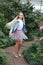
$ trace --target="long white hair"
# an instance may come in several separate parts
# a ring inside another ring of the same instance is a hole
[[[5,26],[9,29],[11,29],[12,25],[16,22],[19,17],[19,15],[17,15],[12,21],[8,22]],[[24,16],[22,12],[21,12],[18,14],[22,13],[23,17],[23,22],[25,26],[25,20]]]

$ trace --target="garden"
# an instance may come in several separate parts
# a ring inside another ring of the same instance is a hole
[[[25,21],[27,32],[28,33],[24,33],[27,35],[28,39],[29,40],[23,40],[26,41],[32,41],[36,39],[37,37],[38,41],[34,43],[31,44],[33,45],[29,46],[25,51],[24,49],[22,53],[24,57],[30,65],[43,65],[43,13],[41,13],[41,12],[37,10],[34,12],[33,11],[34,7],[33,9],[33,5],[32,7],[31,4],[29,2],[26,4],[20,4],[19,1],[13,0],[0,0],[0,65],[7,65],[7,58],[8,54],[2,49],[4,49],[11,46],[15,45],[15,40],[12,40],[9,36],[9,31],[11,30],[7,29],[6,25],[5,27],[6,23],[7,23],[14,19],[17,14],[21,11],[23,12],[25,17]]]

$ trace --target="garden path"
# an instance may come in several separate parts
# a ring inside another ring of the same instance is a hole
[[[14,46],[10,46],[12,47],[8,47],[4,50],[8,53],[8,65],[29,65],[25,59],[24,58],[22,54],[22,57],[15,58],[13,54],[14,50]],[[21,54],[23,50],[27,48],[33,43],[36,41],[29,41],[24,43],[23,44],[21,48],[20,52]]]

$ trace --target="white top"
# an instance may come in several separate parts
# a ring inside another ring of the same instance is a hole
[[[22,30],[23,26],[23,21],[20,19],[16,20],[20,22],[19,23],[17,29],[18,30]]]

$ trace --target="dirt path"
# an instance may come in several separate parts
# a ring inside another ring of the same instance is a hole
[[[12,47],[8,47],[4,50],[8,53],[8,65],[29,65],[25,59],[24,58],[22,54],[22,57],[15,58],[13,54],[14,50],[14,46],[10,46]],[[25,42],[22,46],[20,52],[21,54],[22,52],[22,51],[32,44],[32,43],[36,41],[32,41],[30,42]]]

